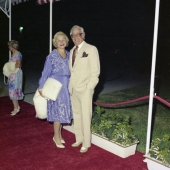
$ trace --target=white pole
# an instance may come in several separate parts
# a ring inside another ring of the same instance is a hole
[[[150,93],[149,101],[148,118],[148,123],[147,132],[146,149],[146,155],[149,152],[150,144],[151,129],[152,117],[153,102],[154,88],[155,69],[156,59],[157,40],[158,28],[159,12],[159,8],[160,0],[156,0],[155,15],[154,33],[153,43],[152,60],[151,76]]]
[[[50,54],[52,50],[52,0],[50,0],[50,30],[49,43],[50,44],[49,49]]]
[[[9,0],[9,42],[11,39],[11,0]],[[9,50],[9,60],[11,57],[11,52]]]

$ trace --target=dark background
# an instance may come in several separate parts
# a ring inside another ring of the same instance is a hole
[[[155,6],[156,0],[95,0],[61,0],[61,1],[53,3],[53,30],[52,37],[57,31],[62,31],[67,34],[70,40],[67,50],[69,50],[74,46],[69,35],[71,27],[74,25],[80,25],[85,29],[86,37],[86,42],[94,45],[98,48],[100,56],[102,72],[101,73],[101,77],[105,78],[107,73],[111,72],[111,68],[122,66],[133,68],[137,72],[146,74],[150,74],[151,68],[153,37],[154,26]],[[29,0],[28,2],[24,2],[20,4],[12,6],[12,39],[18,40],[20,44],[20,50],[23,55],[23,72],[30,69],[35,70],[42,70],[45,59],[49,52],[49,4],[41,5],[36,5],[36,0]],[[170,52],[170,0],[162,0],[160,3],[159,28],[157,50],[157,57],[156,74],[169,74]],[[4,64],[8,59],[8,48],[7,44],[8,40],[8,25],[9,21],[6,15],[1,10],[0,15],[0,67],[2,68]],[[21,25],[24,28],[21,34],[19,31]]]

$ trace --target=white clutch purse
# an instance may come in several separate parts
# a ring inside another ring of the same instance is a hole
[[[58,81],[52,78],[48,78],[45,83],[42,89],[42,94],[46,99],[50,99],[54,101],[56,100],[60,91],[62,87],[62,84]]]
[[[37,90],[33,98],[34,105],[36,113],[36,117],[42,119],[46,119],[47,117],[47,100],[41,96],[39,92],[37,91],[39,90]]]

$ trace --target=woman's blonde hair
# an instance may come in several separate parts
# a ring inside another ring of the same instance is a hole
[[[52,39],[54,47],[57,47],[56,42],[57,37],[61,35],[65,37],[66,41],[66,46],[68,46],[69,39],[68,38],[66,34],[60,31],[58,32],[54,35],[53,41]]]
[[[19,45],[18,41],[14,40],[12,40],[8,42],[8,46],[9,46],[17,50],[18,50],[19,46]]]

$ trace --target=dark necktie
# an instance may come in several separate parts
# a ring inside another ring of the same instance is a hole
[[[74,65],[75,59],[78,51],[78,47],[77,45],[73,52],[72,61],[72,67]]]

